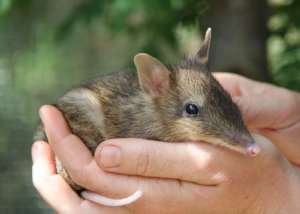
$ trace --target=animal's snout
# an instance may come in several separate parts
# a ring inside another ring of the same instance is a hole
[[[260,148],[256,143],[253,137],[249,134],[241,134],[239,135],[235,135],[231,136],[232,141],[238,146],[242,148],[245,153],[251,156],[255,156],[259,154],[260,150]]]
[[[260,152],[260,148],[259,147],[255,142],[254,138],[250,135],[242,135],[236,138],[236,141],[242,148],[246,149],[246,153],[251,156],[255,156]]]

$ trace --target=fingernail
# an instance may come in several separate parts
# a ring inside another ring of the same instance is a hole
[[[32,155],[32,161],[34,164],[37,158],[37,156],[39,152],[40,148],[40,146],[38,142],[35,142],[32,147],[32,153],[31,151]]]
[[[100,162],[101,166],[105,167],[106,168],[118,167],[120,165],[121,157],[121,153],[120,148],[116,147],[117,146],[105,145],[100,152]]]

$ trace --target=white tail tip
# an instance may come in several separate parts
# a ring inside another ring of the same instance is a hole
[[[87,191],[83,191],[81,194],[81,196],[85,199],[102,205],[107,206],[113,206],[111,207],[122,206],[127,205],[132,203],[139,199],[142,195],[142,191],[140,190],[138,190],[128,197],[120,199],[114,199],[102,196],[98,194],[91,192]]]

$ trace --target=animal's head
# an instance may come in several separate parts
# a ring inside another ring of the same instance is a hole
[[[243,122],[241,114],[237,106],[232,100],[230,96],[215,79],[208,68],[210,43],[211,39],[211,30],[208,29],[202,46],[195,56],[184,60],[178,65],[168,67],[152,56],[143,53],[135,55],[134,62],[137,69],[140,87],[145,93],[151,97],[167,129],[170,136],[170,140],[185,141],[202,141],[225,146],[238,151],[252,155],[258,154],[258,148]]]

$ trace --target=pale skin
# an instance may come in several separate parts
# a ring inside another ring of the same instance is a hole
[[[264,213],[300,213],[300,116],[300,95],[284,89],[246,79],[237,75],[220,73],[215,76],[230,94],[240,107],[248,127],[253,131],[259,132],[269,138],[272,142],[262,137],[257,137],[257,142],[261,148],[261,153],[255,157],[251,157],[226,149],[199,142],[169,143],[137,139],[114,139],[106,141],[99,145],[93,157],[78,137],[71,134],[69,129],[60,112],[52,106],[45,106],[41,108],[40,113],[51,145],[44,142],[35,142],[32,147],[33,167],[33,183],[35,187],[47,203],[59,213],[210,213],[234,214],[245,213],[257,214]],[[123,207],[106,207],[84,200],[77,195],[60,176],[55,173],[55,166],[52,149],[68,171],[75,182],[96,193],[114,198],[126,197],[138,189],[143,190],[143,196],[136,203]]]

